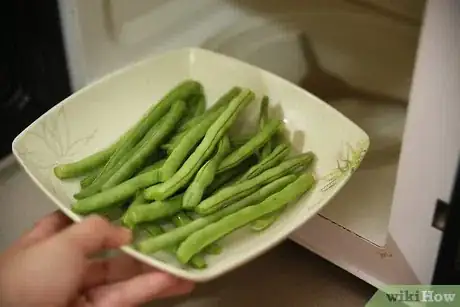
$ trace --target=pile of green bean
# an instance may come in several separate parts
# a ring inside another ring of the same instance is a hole
[[[76,200],[71,209],[80,215],[101,214],[145,235],[134,243],[139,251],[148,254],[164,251],[174,254],[181,263],[199,269],[206,268],[205,255],[219,254],[222,249],[219,242],[223,237],[248,224],[254,232],[264,230],[274,223],[289,204],[295,202],[315,184],[315,179],[309,168],[314,158],[313,152],[293,154],[289,143],[280,136],[283,128],[282,121],[268,118],[269,98],[263,96],[256,130],[250,135],[231,135],[230,129],[243,110],[256,99],[251,89],[235,87],[222,95],[210,108],[206,108],[206,99],[203,87],[198,81],[186,80],[172,89],[156,104],[149,108],[138,122],[107,148],[73,163],[59,165],[54,168],[55,175],[62,180],[79,178],[81,189],[74,196]]]

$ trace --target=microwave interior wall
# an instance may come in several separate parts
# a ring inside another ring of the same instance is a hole
[[[198,1],[178,0],[138,0],[134,6],[124,0],[99,0],[95,1],[77,1],[80,37],[67,45],[73,45],[69,58],[79,59],[70,63],[73,85],[76,89],[130,63],[153,53],[181,47],[198,46],[232,56],[275,73],[310,91],[353,120],[369,134],[371,141],[370,149],[359,169],[341,192],[319,215],[378,247],[385,245],[401,144],[424,5],[424,1],[414,0],[397,1],[391,0],[315,0],[305,1],[245,0],[202,0]],[[336,158],[342,168],[351,167],[345,160],[356,150],[350,143],[349,150]]]

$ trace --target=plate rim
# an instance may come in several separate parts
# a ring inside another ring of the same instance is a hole
[[[35,120],[16,136],[12,143],[12,151],[15,158],[31,179],[42,191],[57,207],[61,211],[76,223],[81,222],[83,218],[73,212],[57,199],[51,191],[49,191],[27,166],[17,149],[18,144],[20,144],[26,134],[49,115],[52,114],[61,107],[71,102],[76,97],[92,89],[97,86],[146,64],[151,61],[159,60],[163,57],[173,56],[175,54],[188,57],[190,66],[191,58],[198,54],[213,56],[227,62],[232,62],[239,66],[244,66],[256,71],[260,72],[284,86],[293,88],[300,92],[312,101],[320,105],[341,118],[360,135],[360,139],[367,142],[366,152],[370,145],[369,137],[365,131],[350,119],[316,96],[306,90],[275,74],[243,61],[220,53],[205,49],[196,47],[189,47],[187,48],[173,49],[166,52],[152,54],[141,60],[116,70],[95,81],[70,95],[51,108]],[[269,241],[259,250],[249,256],[245,256],[236,261],[232,261],[233,264],[218,270],[187,270],[179,268],[155,258],[141,253],[128,245],[120,247],[119,250],[153,267],[179,277],[197,282],[206,282],[219,277],[253,260],[266,252],[287,238],[292,232],[310,219],[320,211],[341,189],[348,181],[353,174],[351,173],[346,175],[333,192],[325,198],[321,199],[316,209],[309,213],[310,217],[275,239]]]

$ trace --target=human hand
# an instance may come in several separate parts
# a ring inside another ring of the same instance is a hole
[[[154,269],[137,261],[128,255],[122,255],[107,259],[95,259],[90,257],[98,252],[128,244],[132,238],[129,230],[111,224],[102,218],[95,216],[87,218],[80,223],[72,225],[72,221],[58,211],[39,221],[31,231],[23,236],[0,257],[0,306],[69,307],[116,307],[137,306],[151,300],[188,293],[192,290],[194,284],[176,278],[166,273]]]

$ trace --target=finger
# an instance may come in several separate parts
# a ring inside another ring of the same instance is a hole
[[[106,249],[116,248],[129,243],[131,240],[131,233],[128,229],[110,224],[108,221],[99,216],[91,216],[82,221],[81,223],[75,224],[60,233],[56,240],[64,244],[69,244],[79,252],[86,256],[87,256]]]
[[[154,269],[143,264],[130,256],[122,253],[121,255],[107,259],[97,259],[93,260],[89,263],[86,271],[87,273],[84,278],[83,284],[83,288],[92,288],[100,285],[119,282],[149,271],[153,271]]]
[[[29,233],[25,235],[24,240],[35,243],[44,239],[48,238],[58,232],[62,230],[73,223],[72,220],[65,215],[60,211],[56,211],[51,214],[41,219],[36,223],[34,227]]]
[[[159,295],[149,300],[156,299],[160,299],[170,297],[177,296],[189,293],[193,290],[194,286],[193,283],[185,281],[180,281],[178,285],[160,293]],[[114,307],[121,306],[123,305],[112,305],[109,300],[103,300],[105,299],[94,301],[94,297],[84,296],[80,296],[69,306],[74,307],[103,307],[107,306]],[[135,302],[135,305],[129,305],[131,306],[137,306],[140,304]],[[127,307],[128,305],[126,305],[122,307]]]
[[[13,248],[15,250],[22,249],[44,240],[50,237],[54,234],[69,226],[72,222],[69,218],[59,211],[55,211],[36,222],[33,228],[28,232],[21,236]]]
[[[96,306],[111,306],[115,307],[120,306],[136,306],[158,298],[163,298],[167,296],[181,295],[192,291],[194,285],[190,282],[181,280],[166,273],[162,272],[154,272],[140,275],[127,281],[117,283],[97,288],[88,292],[86,298]]]
[[[180,280],[179,284],[165,291],[164,291],[159,295],[155,297],[155,299],[159,299],[177,296],[184,295],[189,293],[192,292],[196,285],[192,282],[184,280]]]

